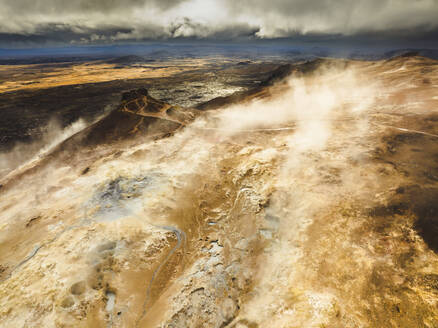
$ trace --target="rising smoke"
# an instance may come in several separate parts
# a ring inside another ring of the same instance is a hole
[[[311,76],[290,77],[274,96],[266,100],[256,100],[250,103],[234,105],[214,113],[204,121],[196,123],[217,132],[217,140],[223,141],[232,140],[238,135],[263,131],[278,131],[280,135],[274,137],[276,146],[272,149],[265,149],[262,153],[266,157],[256,159],[261,162],[279,158],[281,164],[276,170],[274,186],[275,190],[270,199],[270,205],[266,210],[278,239],[266,251],[267,255],[262,258],[256,284],[255,297],[240,310],[242,314],[255,322],[261,322],[263,326],[288,327],[292,320],[299,326],[317,326],[326,324],[329,317],[333,316],[334,304],[344,304],[336,293],[312,285],[313,269],[304,266],[304,244],[316,237],[308,234],[307,229],[315,222],[317,213],[322,209],[342,199],[343,195],[362,190],[358,183],[362,179],[358,172],[351,168],[351,162],[359,159],[364,150],[363,142],[367,139],[370,128],[368,121],[368,113],[379,94],[377,86],[361,80],[360,72],[348,69],[324,68]],[[330,182],[327,187],[325,179],[335,179],[335,186]]]
[[[14,146],[14,148],[8,152],[0,153],[0,178],[5,176],[15,170],[19,170],[25,167],[29,167],[48,154],[56,146],[73,135],[85,128],[87,124],[84,120],[80,119],[63,128],[58,120],[52,119],[44,127],[40,128],[41,138],[31,143],[20,143]]]
[[[152,225],[185,232],[188,236],[202,236],[204,210],[209,213],[220,211],[222,215],[237,215],[246,199],[270,198],[264,211],[269,218],[271,233],[270,242],[258,261],[258,267],[253,278],[255,288],[249,299],[240,309],[241,315],[263,326],[287,327],[292,322],[304,327],[323,325],[331,314],[334,302],[342,303],[338,294],[316,285],[319,277],[306,262],[305,243],[314,241],[315,235],[308,234],[307,228],[315,222],[317,212],[335,199],[356,188],[355,173],[347,174],[348,161],[362,151],[357,140],[365,138],[368,131],[367,112],[377,95],[376,87],[362,81],[358,72],[347,69],[325,68],[311,75],[290,77],[285,83],[272,88],[270,98],[235,105],[209,112],[170,137],[121,150],[118,157],[99,158],[90,164],[93,168],[85,175],[77,176],[78,172],[69,168],[70,163],[63,163],[64,167],[53,167],[40,177],[35,177],[34,183],[21,196],[22,205],[9,209],[8,216],[21,216],[24,206],[38,215],[52,206],[53,213],[68,207],[70,214],[63,219],[63,231],[78,225],[75,221],[87,217],[89,225],[113,209],[104,227],[116,227],[118,238],[129,231],[150,231]],[[32,158],[21,159],[17,155],[1,158],[10,167],[32,163],[52,149],[58,143],[85,126],[80,122],[65,130],[50,128],[51,137],[46,137],[46,145],[32,148]],[[271,170],[262,177],[253,172],[255,183],[246,187],[237,181],[251,169],[255,172]],[[199,191],[203,187],[213,190],[209,193],[220,200],[215,203],[219,208],[200,208],[203,201],[207,204],[212,201]],[[323,172],[340,171],[338,184],[323,184]],[[79,244],[85,249],[96,247],[94,238],[83,238]],[[40,186],[48,183],[56,187],[51,194]],[[220,164],[229,160],[229,171],[222,172]],[[84,203],[96,208],[83,213]],[[247,142],[254,135],[258,136],[255,145]],[[127,185],[126,197],[117,192]],[[19,191],[11,190],[15,198]],[[143,292],[139,298],[143,303]],[[338,150],[329,152],[330,147]]]

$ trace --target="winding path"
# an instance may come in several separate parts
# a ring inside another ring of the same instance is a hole
[[[144,317],[148,312],[147,306],[149,302],[152,287],[155,280],[163,267],[169,260],[176,251],[181,248],[182,244],[186,242],[186,236],[185,232],[175,227],[171,226],[159,226],[151,224],[153,226],[165,230],[169,231],[174,233],[177,238],[177,243],[169,252],[165,258],[154,271],[146,289],[146,297],[143,304],[143,311],[141,315],[136,322],[136,328]]]

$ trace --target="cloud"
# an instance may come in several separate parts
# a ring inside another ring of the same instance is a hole
[[[227,4],[231,11],[235,13],[235,19],[256,19],[261,28],[259,37],[287,37],[295,34],[320,33],[339,33],[343,35],[347,35],[372,31],[402,30],[419,27],[432,29],[438,27],[438,0],[419,0],[415,1],[403,0],[317,0],[273,0],[269,1],[259,0],[245,0],[237,1],[227,0]]]
[[[61,0],[3,0],[0,4],[1,8],[10,12],[25,14],[60,14],[64,15],[72,13],[97,12],[104,13],[115,12],[113,11],[124,12],[131,11],[137,8],[146,7],[154,7],[162,9],[169,9],[185,1],[186,0],[126,0],[122,1],[112,0],[77,0],[73,1]]]
[[[215,39],[227,40],[238,38],[290,38],[294,39],[344,37],[367,35],[397,37],[429,35],[438,29],[438,0],[286,0],[128,0],[124,1],[108,0],[0,0],[0,42],[54,42],[67,43],[86,42],[93,43],[112,42],[120,40],[138,40],[180,38]]]

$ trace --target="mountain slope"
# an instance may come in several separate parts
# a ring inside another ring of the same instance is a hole
[[[327,60],[293,66],[290,75],[275,73],[275,81],[246,94],[221,99],[197,110],[180,108],[150,97],[146,90],[136,90],[124,95],[120,106],[106,117],[66,140],[30,169],[15,175],[0,191],[0,307],[1,327],[405,327],[437,327],[438,271],[436,201],[438,186],[438,127],[437,110],[438,62],[417,55],[373,62]]]

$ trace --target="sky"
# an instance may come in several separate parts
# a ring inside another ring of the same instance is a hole
[[[78,45],[111,44],[125,42],[188,40],[231,41],[286,40],[309,42],[316,41],[345,40],[387,42],[398,40],[402,42],[422,42],[430,47],[438,42],[438,0],[0,0],[0,47],[10,47],[28,45]]]

